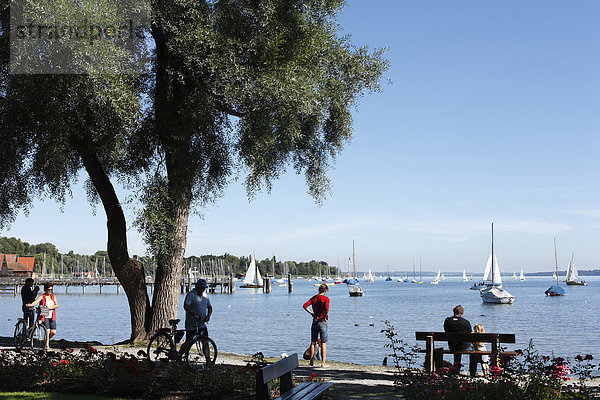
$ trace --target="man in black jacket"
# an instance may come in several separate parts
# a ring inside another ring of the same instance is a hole
[[[29,321],[29,325],[30,329],[33,326],[35,318],[34,307],[27,307],[26,304],[29,304],[35,301],[39,290],[39,286],[33,287],[35,281],[30,277],[26,279],[25,284],[21,289],[22,307],[24,318]]]
[[[471,325],[469,321],[462,317],[464,310],[460,304],[453,308],[453,317],[447,317],[444,322],[444,331],[447,332],[468,333],[472,333]],[[448,342],[449,349],[452,351],[464,351],[470,349],[472,345],[470,342]],[[461,363],[462,354],[454,354],[454,365]]]

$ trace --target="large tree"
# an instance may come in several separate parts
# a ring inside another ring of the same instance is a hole
[[[39,193],[48,192],[61,200],[78,170],[83,167],[89,175],[93,194],[98,194],[107,214],[111,263],[123,285],[133,289],[128,293],[132,315],[132,340],[140,339],[176,315],[180,271],[185,249],[189,215],[217,198],[232,176],[244,172],[248,196],[271,185],[290,166],[305,176],[310,195],[320,203],[329,191],[328,169],[351,136],[351,110],[362,93],[380,90],[379,80],[387,65],[380,50],[372,52],[352,45],[347,37],[340,37],[335,19],[344,1],[335,0],[234,0],[212,1],[184,0],[158,0],[153,1],[149,44],[153,53],[147,72],[137,79],[128,75],[117,76],[25,77],[19,76],[0,79],[0,118],[2,129],[9,126],[12,141],[33,160],[39,158],[39,147],[46,147],[50,158],[60,155],[59,172],[44,164],[50,171],[39,175],[37,167],[25,157],[0,162],[7,175],[1,174],[0,190],[15,182],[20,183],[0,205],[0,215],[8,221],[21,204],[30,204],[31,193],[22,186],[35,183]],[[111,231],[122,232],[125,222],[109,176],[133,178],[140,189],[140,213],[136,221],[157,261],[156,279],[152,305],[142,293],[143,273],[128,273],[136,268],[127,255],[126,241],[118,240],[111,248]],[[17,104],[30,102],[32,92],[55,100],[56,83],[62,79],[60,95],[53,103],[52,116],[39,112],[19,117]],[[57,140],[44,145],[44,131]],[[3,16],[4,37],[8,20]],[[0,52],[7,53],[4,41]]]

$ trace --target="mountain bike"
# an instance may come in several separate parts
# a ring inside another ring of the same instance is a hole
[[[207,336],[200,335],[198,328],[190,339],[185,341],[177,351],[177,343],[180,342],[186,331],[177,329],[177,325],[180,321],[180,319],[169,320],[170,328],[166,328],[158,329],[149,342],[147,349],[147,355],[149,360],[153,362],[164,361],[177,361],[181,360],[185,362],[190,366],[197,369],[202,369],[215,363],[217,356],[217,347],[214,341]]]
[[[48,317],[50,313],[50,309],[43,305],[37,307],[37,317],[33,325],[29,329],[29,321],[24,318],[19,318],[15,326],[14,337],[14,344],[16,349],[20,350],[29,344],[33,350],[45,350],[45,341],[47,333],[47,327],[41,322],[41,317]]]

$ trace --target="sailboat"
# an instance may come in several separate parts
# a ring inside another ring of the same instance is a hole
[[[559,285],[558,278],[558,269],[557,256],[556,239],[554,238],[555,260],[555,268],[556,284],[550,285],[552,286],[545,291],[546,296],[561,296],[565,294],[565,290]]]
[[[436,285],[439,284],[441,273],[441,272],[439,269],[435,278],[432,282],[429,283],[434,284]]]
[[[513,272],[513,279],[516,280],[517,280],[517,277],[515,272]]]
[[[261,276],[253,256],[251,256],[251,261],[242,284],[239,288],[263,288],[263,280]]]
[[[466,270],[463,269],[462,278],[462,282],[464,282],[468,281],[468,279],[466,274]]]
[[[502,288],[502,280],[496,256],[494,253],[494,246],[493,223],[492,224],[492,235],[491,255],[486,266],[486,273],[484,277],[484,282],[488,273],[488,264],[490,268],[489,275],[491,278],[491,284],[480,290],[480,294],[481,298],[484,303],[505,304],[513,304],[515,297]]]
[[[353,278],[348,281],[349,292],[349,296],[356,297],[363,296],[364,293],[362,289],[359,285],[358,279],[356,279],[356,271],[355,256],[355,252],[354,239],[353,242],[353,255],[352,259],[353,265]]]
[[[389,267],[389,263],[387,266],[387,276],[385,280],[386,281],[392,281],[392,277],[390,276]]]
[[[367,275],[365,277],[365,281],[370,282],[374,282],[374,277],[372,273],[371,269],[369,269]]]
[[[525,279],[525,277],[522,269],[521,268],[519,280],[522,281],[526,280]]]
[[[574,257],[574,253],[572,253],[572,257],[568,265],[565,279],[565,283],[568,285],[575,285],[586,286],[587,282],[580,280],[577,270],[575,266]]]
[[[413,280],[412,278],[411,283],[417,283],[416,277],[415,274],[415,268],[414,257],[413,260]]]

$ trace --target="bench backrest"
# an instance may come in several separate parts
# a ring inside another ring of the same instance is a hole
[[[281,377],[280,384],[280,390],[282,394],[293,388],[293,383],[292,370],[298,367],[298,354],[292,354],[292,355],[267,366],[260,368],[256,376],[256,399],[270,399],[269,382]]]
[[[516,343],[515,334],[489,333],[458,333],[436,332],[415,332],[416,336],[416,340],[426,340],[432,336],[434,341],[468,342],[484,342],[493,343],[497,341],[500,343]]]
[[[274,363],[261,368],[260,371],[262,378],[262,384],[267,383],[275,379],[280,377],[298,367],[298,358],[297,354],[293,354],[285,358]]]

